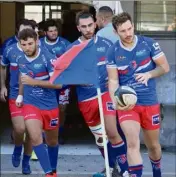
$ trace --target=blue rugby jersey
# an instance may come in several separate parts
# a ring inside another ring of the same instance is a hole
[[[118,41],[111,47],[110,48],[107,53],[107,67],[110,68],[117,68],[118,72],[119,81],[120,85],[124,85],[132,87],[135,90],[137,94],[138,98],[137,104],[140,105],[153,105],[158,103],[158,101],[156,91],[156,86],[155,79],[151,78],[148,82],[148,87],[141,83],[138,83],[135,79],[135,74],[140,73],[144,73],[153,70],[156,66],[154,61],[158,58],[164,54],[159,45],[158,42],[157,42],[150,38],[142,36],[135,36],[136,40],[134,41],[136,41],[133,48],[131,49],[125,48],[121,42],[122,41]]]
[[[53,73],[54,68],[51,62],[51,61],[55,60],[55,56],[43,48],[39,47],[38,55],[34,58],[29,58],[25,55],[19,58],[18,63],[21,74],[23,75],[25,74],[35,79],[40,80],[49,80],[50,77]],[[49,110],[54,109],[58,107],[58,104],[56,96],[56,90],[54,89],[43,88],[38,86],[34,86],[24,85],[24,104],[29,104],[37,107],[42,110]]]

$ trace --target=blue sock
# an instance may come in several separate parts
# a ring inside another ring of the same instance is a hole
[[[112,147],[109,141],[107,145],[108,156],[109,164],[110,168],[114,168],[115,164],[115,160],[117,159],[113,158],[111,151],[112,153]],[[103,157],[104,159],[104,148],[99,146],[98,145],[99,151],[100,149],[101,154]]]
[[[23,154],[22,166],[28,164],[29,164],[29,162],[31,157],[32,156]]]
[[[114,159],[115,157],[121,170],[120,173],[122,174],[126,171],[128,171],[128,164],[126,154],[127,153],[126,150],[125,143],[122,141],[116,144],[112,144],[112,150],[111,154],[112,152]]]
[[[18,146],[15,145],[14,149],[13,154],[16,154],[20,156],[22,151],[22,145]]]
[[[110,142],[108,142],[107,147],[108,152],[108,156],[109,164],[110,168],[114,168],[115,166],[116,158],[114,158],[112,152],[113,150]]]
[[[53,147],[52,146],[48,146],[48,152],[51,165],[53,171],[56,171],[57,167],[58,154],[59,146],[59,145],[57,145]]]
[[[59,129],[59,134],[62,134],[64,130],[64,126],[60,126]]]
[[[43,169],[45,173],[45,174],[53,172],[52,171],[52,170],[50,162],[48,153],[46,148],[44,144],[43,143],[37,146],[34,146],[33,148],[36,154],[36,156],[37,156],[42,168],[43,168]]]
[[[130,166],[129,167],[129,174],[133,177],[142,177],[143,166],[141,163],[140,165]]]
[[[161,160],[162,159],[156,160],[152,160],[150,157],[150,159],[152,166],[153,173],[153,177],[161,177],[161,162],[160,164]]]

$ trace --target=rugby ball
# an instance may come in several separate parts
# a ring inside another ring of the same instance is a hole
[[[114,95],[117,100],[117,102],[120,106],[135,105],[137,101],[137,95],[135,91],[135,90],[130,87],[126,86],[121,86],[115,91]]]

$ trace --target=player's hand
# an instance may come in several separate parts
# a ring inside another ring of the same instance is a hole
[[[21,77],[21,81],[23,85],[29,85],[34,86],[36,84],[36,80],[27,75],[22,75]]]
[[[15,102],[17,107],[22,107],[23,103],[23,96],[22,95],[18,95],[17,100],[16,98],[16,102]]]
[[[122,106],[118,104],[116,106],[117,111],[118,110],[120,110],[125,111],[133,109],[135,105],[132,105]]]
[[[7,92],[7,88],[6,87],[2,87],[1,90],[0,97],[2,101],[6,102]]]
[[[148,72],[144,73],[141,73],[135,74],[135,77],[136,81],[145,85],[148,86],[148,81],[151,77],[150,73]]]

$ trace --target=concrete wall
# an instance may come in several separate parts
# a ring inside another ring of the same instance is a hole
[[[173,105],[171,104],[176,104],[176,40],[169,40],[155,39],[159,42],[162,49],[166,55],[168,61],[170,65],[170,72],[167,74],[159,78],[157,78],[157,89],[159,101],[164,104]]]

